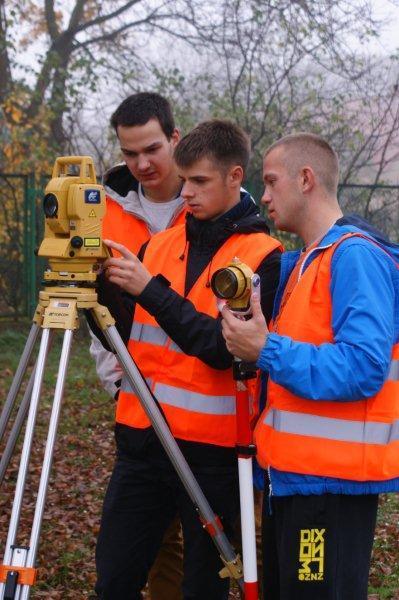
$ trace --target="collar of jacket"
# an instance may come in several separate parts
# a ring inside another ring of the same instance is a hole
[[[328,231],[325,235],[319,242],[317,246],[312,253],[312,257],[317,255],[317,250],[330,246],[340,239],[341,237],[347,233],[360,233],[374,239],[378,240],[377,236],[374,235],[365,227],[361,229],[357,226],[351,223],[350,218],[342,218],[337,221]],[[282,256],[282,268],[284,264],[290,271],[294,267],[302,250],[301,248],[296,250],[284,252]],[[386,244],[381,241],[382,246]]]
[[[151,224],[148,218],[144,212],[140,202],[138,193],[139,187],[139,183],[130,172],[125,163],[114,166],[104,173],[102,180],[107,195],[119,204],[125,212],[129,213],[146,224],[150,228]],[[181,197],[180,202],[176,208],[170,220],[169,224],[174,222],[177,217],[184,210],[184,201]]]
[[[241,201],[226,213],[214,221],[204,221],[196,219],[192,214],[188,213],[186,219],[186,232],[187,240],[192,247],[203,248],[209,249],[218,247],[229,237],[234,233],[255,233],[263,232],[269,234],[269,229],[265,220],[259,213],[259,207],[253,203],[250,195],[245,192],[241,192]]]

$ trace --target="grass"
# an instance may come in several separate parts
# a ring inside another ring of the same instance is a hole
[[[373,560],[370,575],[369,593],[379,599],[399,599],[399,494],[387,494],[381,496],[377,524],[377,534],[375,538],[373,553]]]
[[[87,598],[92,592],[95,580],[94,551],[106,482],[112,467],[114,453],[113,432],[114,403],[100,387],[88,349],[90,341],[84,324],[74,337],[58,432],[53,465],[42,528],[37,563],[39,567],[39,579],[30,597],[45,598],[50,600]],[[18,543],[24,544],[29,542],[30,526],[49,415],[52,404],[62,342],[62,333],[57,331],[46,366],[35,439],[32,451],[32,462],[26,490],[26,499],[22,513]],[[17,322],[11,326],[7,323],[0,323],[0,351],[1,405],[9,387],[30,327],[28,322]],[[16,452],[10,465],[6,480],[3,485],[0,501],[0,544],[4,548],[18,465]]]
[[[82,600],[91,594],[95,580],[94,557],[95,542],[98,531],[102,500],[114,455],[113,434],[114,403],[100,387],[88,349],[90,341],[84,324],[74,338],[50,482],[37,559],[39,570],[38,582],[31,594],[31,598],[45,598],[49,600]],[[394,494],[381,496],[370,578],[369,598],[373,600],[399,600],[399,496]],[[29,543],[30,522],[35,502],[35,492],[42,459],[46,422],[51,407],[63,334],[58,333],[50,352],[46,369],[36,439],[32,452],[32,464],[26,490],[26,499],[22,515],[18,543]],[[14,323],[0,321],[0,407],[4,401],[30,328],[28,320]],[[16,452],[9,468],[6,479],[1,488],[0,503],[0,550],[4,549],[18,465]],[[231,598],[238,598],[237,591]]]

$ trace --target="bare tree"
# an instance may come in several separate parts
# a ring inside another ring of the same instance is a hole
[[[44,104],[49,110],[49,137],[58,149],[62,149],[67,141],[63,124],[64,116],[69,106],[77,101],[82,88],[95,89],[97,69],[123,48],[129,49],[131,60],[135,55],[135,48],[143,35],[157,31],[184,38],[190,43],[203,37],[201,23],[197,17],[202,14],[198,0],[76,0],[67,7],[53,0],[22,0],[17,4],[0,0],[0,104],[5,108],[4,113],[9,122],[15,122],[15,111],[9,109],[10,102],[18,107],[18,123],[22,125],[31,123],[37,118]],[[29,77],[21,77],[21,65],[18,60],[19,48],[14,46],[17,25],[22,23],[26,29],[23,42],[27,50],[35,43],[40,42],[44,50],[39,69],[32,68]],[[178,23],[184,24],[185,36],[181,34]]]

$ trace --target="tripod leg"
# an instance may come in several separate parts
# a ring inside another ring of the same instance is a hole
[[[144,410],[149,418],[156,433],[195,507],[205,528],[211,536],[230,575],[239,580],[240,585],[242,585],[242,571],[240,562],[222,529],[220,522],[212,510],[171,432],[141,374],[130,355],[115,326],[110,326],[102,330],[107,340],[115,350],[121,365],[130,384],[140,399]]]
[[[73,334],[72,330],[66,330],[64,336],[54,397],[48,433],[45,450],[41,475],[37,498],[35,511],[26,563],[27,568],[34,567],[35,563],[43,515],[54,451],[59,419],[62,403],[66,376],[69,360]],[[30,592],[30,586],[26,585],[22,587],[20,600],[28,600]]]
[[[44,370],[48,351],[50,330],[44,328],[42,336],[35,375],[29,412],[20,463],[13,505],[7,539],[3,562],[6,565],[11,565],[13,560],[14,546],[16,538],[22,503],[32,443],[39,402]],[[5,584],[0,582],[0,598],[4,598],[4,592]]]
[[[13,453],[21,430],[25,421],[28,412],[34,381],[36,366],[35,366],[32,372],[26,389],[15,420],[11,431],[8,438],[7,443],[0,461],[0,485],[3,483],[4,476],[10,462]]]
[[[9,420],[14,403],[18,393],[32,353],[35,344],[40,330],[40,325],[33,323],[29,334],[16,372],[3,408],[0,417],[0,443],[2,439]]]
[[[35,374],[37,363],[35,363],[26,389],[17,414],[8,438],[7,443],[0,461],[0,486],[1,486],[15,448],[18,439],[29,409]],[[52,339],[54,332],[50,329],[49,348],[50,350]]]

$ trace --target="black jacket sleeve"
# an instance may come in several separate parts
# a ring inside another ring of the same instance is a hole
[[[211,367],[222,370],[231,367],[232,355],[227,350],[221,329],[221,318],[214,318],[196,310],[192,302],[178,294],[170,288],[167,281],[160,275],[152,278],[144,290],[136,299],[139,304],[153,316],[161,327],[186,354],[195,356]],[[261,306],[268,322],[271,318],[274,300],[279,280],[281,255],[280,251],[274,251],[263,260],[257,270],[261,280]]]
[[[261,301],[262,311],[266,319],[267,323],[269,323],[272,317],[275,297],[279,282],[280,276],[281,254],[280,250],[275,250],[266,257],[258,267],[257,272],[261,279]]]
[[[126,295],[118,286],[108,281],[104,275],[100,274],[97,284],[98,303],[107,307],[115,321],[116,327],[124,343],[127,344],[130,334],[132,323],[133,304],[130,295]],[[94,317],[90,310],[84,310],[89,327],[107,350],[114,351],[109,346],[107,341],[102,331],[98,326]]]
[[[119,286],[108,281],[103,272],[98,276],[97,285],[97,292],[99,304],[106,306],[115,320],[116,327],[123,341],[127,345],[130,335],[135,304],[135,297],[128,293],[123,291]],[[108,343],[102,331],[98,326],[94,317],[90,310],[84,310],[86,319],[91,330],[101,342],[106,350],[113,352]],[[139,251],[138,258],[142,261],[148,242],[145,242]]]

